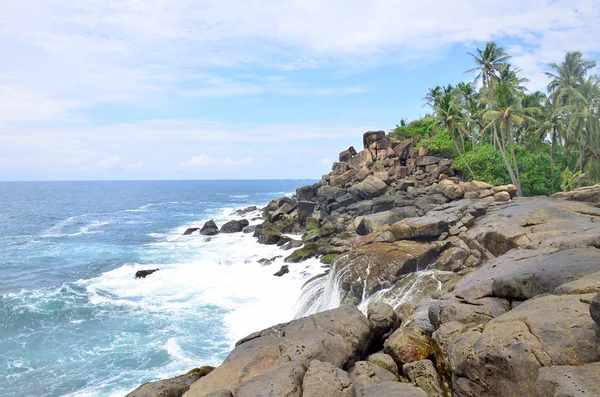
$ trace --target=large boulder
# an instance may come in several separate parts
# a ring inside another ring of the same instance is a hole
[[[367,362],[382,367],[396,376],[399,376],[399,371],[398,367],[396,363],[391,356],[382,352],[378,352],[371,355],[367,357]]]
[[[205,235],[215,235],[219,233],[219,230],[216,224],[213,220],[208,220],[203,226],[200,230],[200,234]]]
[[[350,187],[349,192],[358,200],[368,200],[382,195],[386,191],[387,187],[386,183],[380,179],[371,175],[366,177],[363,181],[354,185]]]
[[[374,341],[387,339],[400,325],[401,321],[398,315],[390,305],[382,302],[372,302],[368,305],[367,316],[371,324],[373,335]]]
[[[243,220],[232,220],[224,224],[221,228],[221,233],[234,233],[241,232],[243,229],[249,225],[249,221],[245,219],[241,219]]]
[[[551,196],[553,198],[585,202],[600,205],[600,184],[579,188],[578,188],[568,192],[562,192],[556,193]]]
[[[364,133],[363,136],[363,145],[365,149],[369,149],[370,145],[386,137],[385,131],[379,130],[381,131],[369,131]]]
[[[213,372],[192,385],[184,397],[200,397],[217,390],[235,390],[240,383],[248,381],[286,363],[291,362],[307,367],[312,360],[327,362],[337,367],[348,367],[364,355],[370,343],[371,335],[369,320],[355,307],[343,306],[339,308],[323,312],[276,326],[254,333],[239,341],[234,349],[220,366],[216,368]]]
[[[353,383],[356,388],[361,388],[385,382],[398,380],[397,376],[392,373],[381,366],[364,361],[360,361],[355,363],[352,367],[348,369],[348,374]]]
[[[453,322],[458,322],[467,325],[475,325],[484,324],[510,310],[510,302],[506,299],[494,297],[486,297],[469,301],[453,299],[438,301],[430,305],[428,313],[430,321],[437,330],[443,323]]]
[[[600,325],[600,293],[595,295],[590,304],[590,308],[589,309],[591,318],[598,324]]]
[[[412,383],[425,391],[429,397],[444,397],[444,392],[442,388],[438,374],[431,360],[421,360],[410,363],[404,364],[403,369],[403,373],[409,378]]]
[[[302,384],[303,397],[321,397],[325,396],[332,397],[354,397],[354,391],[352,385],[352,381],[346,371],[336,367],[329,363],[316,360],[312,360],[310,363]]]

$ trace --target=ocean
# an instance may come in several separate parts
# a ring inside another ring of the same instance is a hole
[[[0,182],[0,396],[121,396],[145,382],[178,375],[203,365],[217,365],[226,357],[236,340],[250,333],[301,315],[299,304],[302,285],[314,276],[323,272],[323,266],[315,259],[290,266],[290,273],[279,278],[272,275],[283,265],[283,256],[290,254],[276,247],[258,244],[252,234],[240,233],[208,237],[197,234],[182,236],[187,227],[201,227],[206,220],[214,219],[219,226],[228,220],[238,218],[234,210],[251,205],[263,206],[275,197],[293,194],[296,188],[315,182],[292,180],[251,181],[142,181],[96,182]],[[144,279],[134,279],[136,270],[161,269]],[[275,259],[270,266],[261,266],[257,261],[263,258]],[[260,223],[257,212],[247,216],[253,225]]]

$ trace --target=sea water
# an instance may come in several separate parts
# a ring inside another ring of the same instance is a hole
[[[282,256],[289,254],[276,247],[259,245],[251,233],[220,234],[215,236],[181,235],[189,227],[198,227],[213,218],[219,226],[231,219],[239,219],[234,210],[251,205],[264,205],[275,197],[292,194],[296,188],[313,181],[147,181],[125,182],[18,182],[0,183],[0,396],[122,396],[144,382],[175,376],[202,365],[217,365],[226,357],[236,340],[252,332],[293,318],[297,313],[302,284],[324,270],[316,259],[290,266],[290,273],[279,278],[272,275],[284,264]],[[144,279],[134,279],[137,270],[161,269]],[[245,216],[253,224],[260,223],[258,211]],[[263,266],[257,262],[262,258],[275,259],[271,265]]]

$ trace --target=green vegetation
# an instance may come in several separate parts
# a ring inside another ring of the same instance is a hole
[[[568,52],[563,62],[550,64],[548,92],[528,92],[524,85],[527,81],[509,63],[511,57],[493,42],[488,42],[483,50],[477,49],[475,54],[470,53],[476,66],[464,73],[476,73],[474,82],[431,88],[424,99],[433,113],[411,123],[404,120],[388,134],[395,139],[415,139],[417,150],[423,146],[428,148],[430,154],[455,159],[454,168],[461,171],[469,179],[476,179],[497,185],[511,183],[517,187],[519,195],[548,195],[561,189],[565,190],[600,182],[600,79],[588,72],[597,65],[595,61],[585,60],[580,52]]]

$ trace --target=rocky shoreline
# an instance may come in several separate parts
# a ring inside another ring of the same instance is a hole
[[[328,271],[306,284],[313,294],[306,301],[308,316],[243,337],[219,368],[205,368],[168,380],[148,383],[130,393],[128,397],[321,396],[367,397],[384,396],[600,396],[600,185],[544,197],[519,198],[513,185],[494,187],[480,181],[467,182],[451,168],[451,161],[430,155],[421,147],[416,155],[413,141],[392,142],[382,131],[364,133],[362,152],[351,147],[341,153],[331,172],[314,185],[299,188],[294,197],[275,199],[262,210],[264,222],[253,230],[247,230],[248,223],[238,221],[222,227],[220,232],[253,232],[260,244],[276,244],[291,252],[286,257],[289,266],[311,257],[320,257]],[[325,297],[335,292],[338,308],[322,311]],[[208,224],[187,233],[218,234],[216,224]],[[301,241],[290,238],[287,234],[303,235]]]

